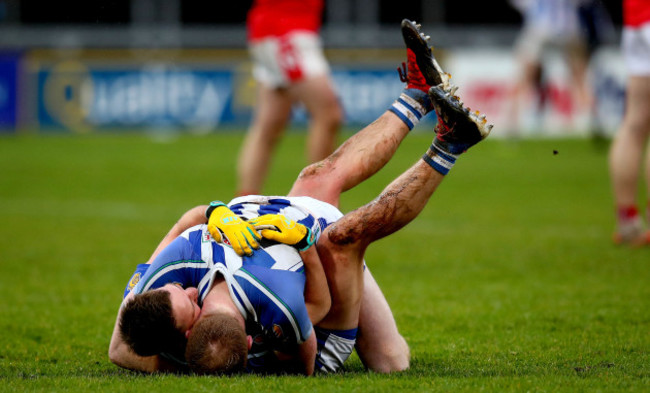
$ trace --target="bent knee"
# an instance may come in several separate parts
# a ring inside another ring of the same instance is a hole
[[[628,119],[626,119],[624,124],[629,131],[631,135],[644,141],[650,133],[650,114],[644,114],[639,114],[628,116]]]
[[[410,350],[407,344],[404,342],[403,346],[388,352],[384,354],[384,358],[383,362],[370,370],[381,373],[386,373],[399,372],[407,370],[410,366]]]
[[[385,374],[405,371],[409,369],[410,365],[410,356],[399,355],[380,365],[376,368],[369,368],[371,371]]]
[[[321,180],[322,176],[330,171],[329,166],[327,160],[321,160],[321,161],[313,163],[304,168],[300,173],[296,181],[309,182],[307,181]]]
[[[369,370],[379,373],[391,373],[405,371],[410,367],[410,350],[405,341],[404,341],[396,345],[381,348],[379,351],[375,351],[371,359],[364,359],[364,363]]]
[[[335,177],[330,157],[323,160],[309,165],[302,170],[291,189],[289,196],[308,196],[333,205],[337,207],[341,190],[341,181]]]

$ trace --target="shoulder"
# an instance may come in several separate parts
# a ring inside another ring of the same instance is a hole
[[[264,293],[270,298],[285,299],[292,304],[295,298],[304,301],[302,297],[302,289],[304,289],[305,279],[304,274],[298,272],[283,270],[272,269],[267,267],[249,264],[245,264],[232,275],[240,282],[246,284],[247,287],[256,289]]]
[[[301,343],[307,338],[311,330],[311,325],[305,304],[304,293],[305,278],[302,273],[272,269],[254,265],[243,267],[233,274],[246,295],[258,322],[262,324],[268,330],[272,330],[275,335],[283,340]]]

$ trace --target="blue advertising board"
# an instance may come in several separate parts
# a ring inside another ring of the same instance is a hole
[[[404,88],[405,83],[401,82],[395,69],[365,69],[361,70],[337,70],[333,72],[333,79],[344,109],[347,124],[364,125],[368,124],[375,120],[388,109]]]
[[[14,127],[65,130],[80,132],[117,129],[152,130],[184,129],[211,132],[232,128],[243,130],[250,124],[255,105],[255,82],[252,77],[250,58],[246,51],[216,50],[166,50],[144,51],[90,49],[81,51],[35,50],[25,52],[25,59],[19,61],[17,55],[0,57],[0,130]],[[344,111],[346,126],[361,127],[373,121],[389,107],[404,87],[393,66],[403,59],[401,50],[399,54],[388,52],[375,62],[358,63],[342,55],[333,63],[332,78]],[[454,83],[459,84],[465,102],[473,108],[480,108],[492,122],[507,126],[514,121],[507,107],[513,86],[512,75],[517,65],[508,51],[491,49],[486,51],[455,50],[445,53],[445,66],[454,71]],[[624,70],[618,51],[598,51],[591,65],[600,121],[605,129],[614,129],[618,126],[624,103]],[[555,134],[580,133],[570,122],[577,117],[569,85],[564,82],[562,68],[550,67],[549,79],[556,88],[544,117],[544,133]],[[307,123],[306,111],[298,105],[292,115],[292,125],[304,127]],[[435,114],[426,117],[421,129],[430,128],[435,119]],[[17,90],[16,80],[25,81]]]
[[[222,122],[233,122],[233,112],[230,108],[232,92],[232,73],[228,70],[195,70],[166,65],[136,69],[132,67],[117,69],[90,68],[83,64],[70,62],[59,64],[55,68],[41,70],[37,75],[38,119],[41,128],[66,128],[74,130],[89,128],[97,129],[108,128],[171,127],[214,128]]]
[[[229,69],[201,69],[183,68],[171,65],[160,65],[136,69],[127,66],[122,69],[90,67],[78,62],[67,62],[48,69],[41,69],[37,74],[38,121],[41,128],[65,128],[70,130],[129,128],[183,128],[216,129],[220,126],[245,126],[249,124],[254,102],[249,103],[247,107],[234,107],[234,97],[240,93],[241,87],[237,85],[235,72]],[[388,108],[403,88],[403,84],[392,70],[334,70],[333,79],[343,106],[347,124],[366,124],[374,120]],[[306,125],[306,115],[303,109],[297,108],[293,114],[294,125]]]
[[[13,132],[16,126],[17,114],[17,90],[18,68],[20,57],[20,53],[0,53],[0,133]]]

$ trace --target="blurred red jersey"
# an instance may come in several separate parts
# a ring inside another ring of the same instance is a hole
[[[623,0],[623,15],[624,25],[628,27],[637,27],[643,24],[650,22],[650,0]]]
[[[247,20],[248,39],[253,40],[263,38],[270,36],[281,36],[290,32],[298,30],[316,32],[320,29],[323,7],[324,5],[323,0],[255,0],[252,7],[248,13]]]

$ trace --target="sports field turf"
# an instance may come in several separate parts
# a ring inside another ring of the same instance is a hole
[[[193,377],[169,375],[145,376],[119,369],[107,360],[107,346],[123,289],[137,262],[145,261],[171,225],[187,208],[216,199],[229,199],[234,191],[234,165],[242,134],[186,136],[158,142],[142,134],[79,136],[29,136],[0,138],[0,391],[206,391],[250,392],[449,391],[650,391],[650,249],[632,250],[611,245],[613,221],[605,148],[585,140],[488,140],[462,157],[421,215],[402,231],[371,246],[366,259],[392,306],[398,325],[412,348],[412,366],[408,372],[389,376],[366,373],[355,355],[342,374],[324,377]],[[394,177],[416,160],[430,144],[431,134],[413,134],[406,139],[393,161],[371,180],[343,196],[342,210],[347,211],[373,198]],[[301,155],[303,135],[291,134],[284,141],[274,163],[265,194],[285,194],[304,162]]]

